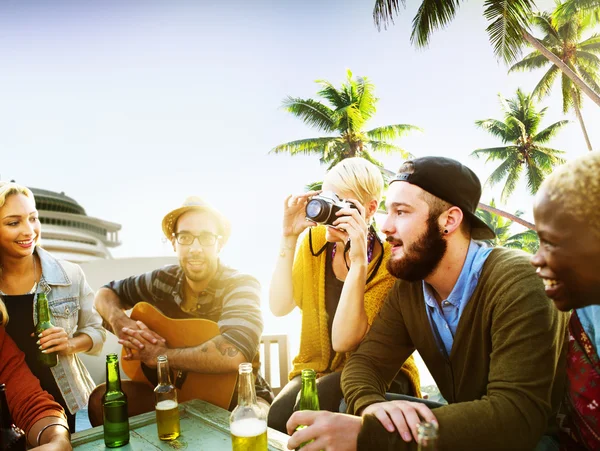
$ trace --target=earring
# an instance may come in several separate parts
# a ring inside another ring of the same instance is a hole
[[[444,229],[444,234],[448,234],[450,232],[446,229]]]

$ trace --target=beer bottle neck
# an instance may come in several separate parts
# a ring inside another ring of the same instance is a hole
[[[302,374],[302,386],[300,402],[299,406],[300,410],[320,410],[319,406],[319,402],[317,390],[316,385],[316,376],[313,370],[312,374]]]
[[[118,359],[116,357],[113,359],[109,358],[107,359],[106,368],[107,391],[121,391],[121,383],[120,379]]]
[[[37,311],[38,323],[45,323],[50,322],[50,317],[48,303],[46,295],[43,293],[39,293],[37,301]]]
[[[239,371],[238,394],[238,405],[246,405],[257,404],[255,390],[253,380],[253,376],[251,363],[246,365],[242,364],[241,363]]]
[[[428,450],[437,450],[438,429],[436,424],[427,422],[417,424],[417,433],[418,449],[423,451]]]
[[[0,387],[0,429],[9,429],[13,426],[13,421],[11,413],[9,409],[6,397],[4,383]]]
[[[158,385],[171,385],[170,375],[168,362],[166,358],[162,359],[159,357],[157,363]]]

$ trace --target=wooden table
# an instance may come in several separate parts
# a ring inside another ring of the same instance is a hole
[[[117,449],[130,451],[187,449],[191,451],[231,451],[232,447],[229,426],[229,412],[221,408],[200,400],[192,400],[179,404],[181,427],[181,435],[178,439],[168,442],[160,441],[157,434],[155,411],[149,412],[130,418],[130,440],[129,444]],[[90,450],[109,450],[104,446],[103,435],[103,427],[99,426],[94,428],[75,433],[72,437],[73,448],[79,451]],[[268,441],[269,451],[280,451],[287,450],[287,441],[290,437],[269,427],[268,432]]]

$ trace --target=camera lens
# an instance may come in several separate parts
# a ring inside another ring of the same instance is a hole
[[[316,222],[319,222],[318,219],[323,212],[324,205],[322,201],[318,199],[313,199],[308,202],[306,209],[306,217]]]

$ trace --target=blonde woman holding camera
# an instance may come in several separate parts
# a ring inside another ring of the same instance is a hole
[[[391,253],[389,244],[380,239],[371,223],[382,198],[384,183],[379,167],[362,158],[349,158],[340,162],[327,173],[321,191],[314,191],[286,198],[284,205],[283,231],[279,254],[271,282],[269,296],[270,309],[275,316],[285,316],[297,306],[302,312],[302,321],[299,353],[294,359],[288,383],[274,400],[269,413],[269,426],[286,433],[286,422],[296,408],[301,387],[300,371],[309,367],[317,372],[317,387],[321,409],[337,412],[343,397],[340,385],[340,375],[349,353],[356,349],[382,305],[395,280],[385,269]],[[412,357],[405,364],[397,377],[398,390],[407,395],[420,396],[418,372]],[[322,224],[306,219],[309,201],[308,215]]]

